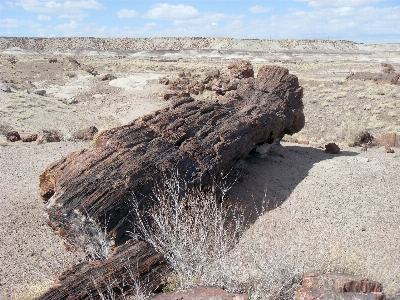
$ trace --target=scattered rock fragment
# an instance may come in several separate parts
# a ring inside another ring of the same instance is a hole
[[[325,153],[334,154],[338,154],[340,151],[340,149],[338,145],[334,143],[329,143],[325,145]]]
[[[243,60],[238,60],[228,66],[228,69],[230,69],[230,72],[233,77],[241,79],[242,78],[247,78],[254,77],[254,72],[253,67],[250,62]]]
[[[359,146],[366,145],[374,145],[375,141],[375,138],[368,132],[363,132],[355,142],[355,145]]]
[[[166,91],[162,93],[162,97],[164,100],[168,100],[172,98],[173,97],[178,97],[179,93],[175,91]]]
[[[159,78],[158,83],[164,85],[168,85],[169,83],[169,79],[165,77],[161,77],[163,78]]]
[[[95,70],[93,66],[89,65],[84,67],[84,71],[85,71],[90,74],[96,76],[98,75],[97,71]]]
[[[81,65],[77,60],[72,57],[69,57],[68,60],[72,65],[75,69],[78,69]]]
[[[34,90],[33,93],[41,96],[45,96],[46,94],[46,90],[45,90],[37,89],[39,90]]]
[[[382,290],[381,284],[378,282],[369,280],[368,278],[360,276],[341,273],[325,273],[319,271],[315,272],[304,273],[302,286],[297,289],[295,295],[295,300],[313,300],[317,299],[322,300],[350,300],[354,299],[367,300],[384,300],[385,296]]]
[[[220,71],[218,70],[211,70],[213,71],[209,71],[205,73],[205,77],[202,82],[204,83],[202,84],[206,84],[208,83],[214,79],[219,78],[220,74]]]
[[[204,84],[200,82],[196,81],[192,81],[188,86],[188,91],[193,94],[197,95],[201,93],[202,93],[205,88]]]
[[[90,127],[75,131],[72,136],[76,139],[87,140],[92,140],[95,135],[98,131],[98,129],[94,126],[90,126]]]
[[[377,140],[374,136],[372,136],[369,132],[365,131],[366,132],[361,132],[355,139],[354,141],[350,141],[348,144],[349,147],[356,147],[358,146],[365,149],[369,147],[378,146],[379,144]]]
[[[48,142],[59,142],[62,140],[60,132],[55,130],[43,130],[38,134],[37,139],[37,143],[40,144]]]
[[[187,90],[187,87],[189,83],[189,79],[185,78],[177,78],[169,80],[168,88],[172,90],[179,90],[177,91]]]
[[[386,74],[392,73],[396,72],[395,71],[392,65],[387,63],[381,63],[381,67],[382,66],[385,68],[381,71],[384,73],[388,73]]]
[[[15,142],[21,140],[21,138],[18,132],[16,131],[10,131],[12,132],[8,132],[6,136],[8,141],[13,142]]]
[[[25,142],[32,142],[37,140],[38,136],[37,134],[33,134],[26,136],[22,137],[22,141]]]
[[[8,57],[7,60],[9,62],[13,65],[15,65],[17,61],[15,56],[10,56],[12,57]]]
[[[8,93],[12,92],[10,85],[9,85],[5,83],[0,83],[0,90],[4,91],[2,92],[6,92]]]
[[[78,102],[75,98],[71,97],[70,98],[64,99],[62,99],[62,102],[69,105],[78,103]]]
[[[98,79],[101,81],[106,81],[115,79],[117,78],[113,75],[111,74],[107,74],[102,76]]]
[[[68,72],[68,73],[65,74],[65,76],[69,77],[67,78],[72,78],[76,76],[76,74]]]
[[[181,98],[190,97],[190,93],[185,91],[174,91],[168,90],[162,93],[162,98],[165,100],[170,100],[177,99]]]
[[[219,79],[216,83],[211,86],[211,90],[216,92],[217,94],[221,95],[225,95],[226,92],[236,90],[240,81],[238,78],[228,76],[224,76],[220,78]]]
[[[229,293],[220,288],[214,287],[196,287],[191,289],[185,290],[181,290],[174,292],[159,294],[155,296],[150,298],[149,300],[178,300],[176,299],[183,300],[248,300],[249,298],[247,294],[235,294]]]
[[[386,145],[385,148],[385,152],[388,153],[394,153],[394,150],[388,145]]]

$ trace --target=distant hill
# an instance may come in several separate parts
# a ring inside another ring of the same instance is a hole
[[[0,37],[0,52],[12,48],[16,48],[15,53],[18,53],[18,48],[26,50],[30,53],[34,52],[51,54],[56,53],[62,53],[68,50],[120,51],[125,52],[145,50],[177,50],[202,49],[225,50],[254,51],[283,51],[288,50],[303,51],[360,51],[364,52],[387,51],[400,51],[400,43],[382,44],[364,44],[341,40],[296,40],[246,39],[224,38],[192,37],[171,37],[149,38],[103,38],[83,37],[61,38],[39,38],[17,37]]]

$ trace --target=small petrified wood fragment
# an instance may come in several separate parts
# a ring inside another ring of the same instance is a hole
[[[80,150],[51,164],[40,177],[41,196],[47,204],[46,210],[53,229],[64,236],[78,248],[89,244],[93,247],[101,244],[98,233],[104,231],[102,225],[106,226],[110,245],[124,243],[129,237],[126,232],[132,229],[133,216],[129,214],[129,201],[134,194],[142,208],[146,206],[156,180],[166,171],[177,170],[188,183],[193,182],[205,185],[222,173],[227,173],[259,143],[272,143],[274,139],[298,132],[304,125],[304,119],[302,98],[303,90],[299,85],[297,77],[290,74],[287,69],[274,66],[264,66],[259,71],[257,79],[253,77],[238,79],[237,89],[226,92],[215,100],[197,101],[189,97],[175,98],[169,107],[138,119],[127,125],[106,131],[99,135],[92,148]],[[104,220],[109,220],[106,225]]]
[[[325,300],[351,300],[355,299],[366,300],[384,300],[385,296],[382,290],[381,284],[378,282],[369,280],[367,277],[360,276],[342,273],[326,273],[319,271],[315,272],[304,273],[302,286],[296,290],[294,300],[312,300],[316,299]]]

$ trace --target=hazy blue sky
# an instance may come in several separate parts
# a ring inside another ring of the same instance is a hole
[[[0,0],[0,36],[61,37],[83,36],[100,37],[144,37],[167,36],[210,36],[217,37],[299,39],[343,39],[366,43],[385,42],[400,42],[400,0],[266,0],[262,1],[244,0],[237,1],[219,0],[199,0],[195,1],[185,0],[161,2],[150,0],[118,0],[114,1],[98,0],[28,0],[10,1]]]

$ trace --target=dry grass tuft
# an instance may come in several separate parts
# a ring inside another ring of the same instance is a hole
[[[228,255],[238,241],[244,231],[244,224],[243,217],[238,209],[231,207],[225,207],[224,199],[229,188],[215,183],[211,188],[188,187],[187,183],[181,180],[178,174],[174,174],[171,178],[167,178],[155,188],[154,195],[155,205],[149,212],[143,213],[139,210],[136,201],[132,201],[133,212],[138,218],[139,235],[158,251],[163,253],[175,272],[176,284],[179,289],[187,288],[198,285],[222,286],[230,290],[235,289],[239,286],[236,275],[228,269],[233,266],[226,261]]]

